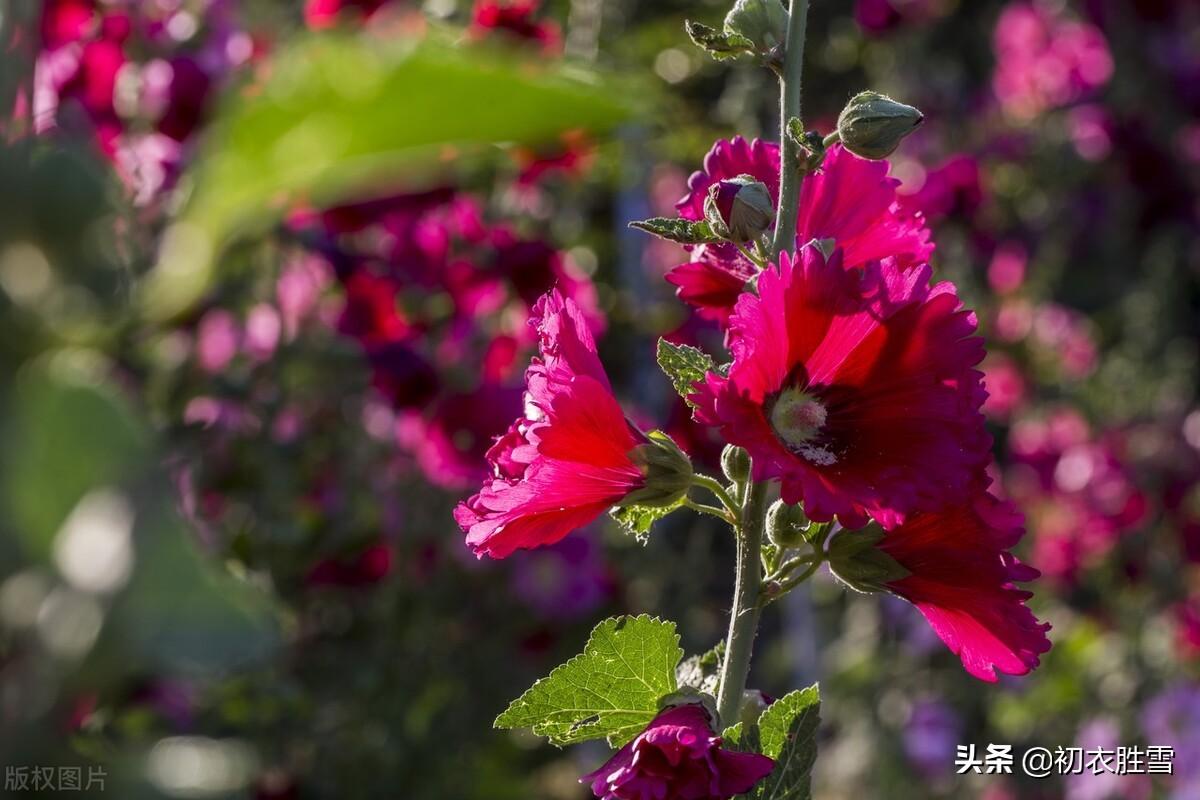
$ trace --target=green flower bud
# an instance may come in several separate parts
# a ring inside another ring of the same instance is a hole
[[[727,445],[722,452],[721,461],[722,470],[727,479],[736,484],[744,483],[749,478],[751,462],[748,452],[744,449],[733,445]]]
[[[900,580],[911,574],[906,568],[877,546],[885,538],[885,532],[876,526],[857,531],[843,531],[834,537],[828,549],[828,558],[832,572],[844,583],[851,588],[862,593],[874,593],[888,590],[887,584]]]
[[[840,139],[847,150],[861,157],[874,160],[884,159],[896,150],[901,141],[921,124],[924,118],[918,109],[898,102],[876,92],[867,91],[854,96],[839,115],[837,128]]]
[[[724,32],[730,36],[740,36],[750,41],[758,52],[767,52],[785,42],[789,14],[779,0],[737,0],[734,6],[727,15],[724,22]]]
[[[798,546],[806,540],[809,522],[800,505],[789,505],[780,500],[776,500],[768,509],[766,520],[768,537],[772,543],[784,549]]]
[[[647,436],[647,442],[635,447],[629,456],[639,467],[646,477],[645,486],[629,494],[619,505],[623,507],[633,506],[660,507],[672,506],[686,495],[692,484],[693,470],[689,457],[662,431],[652,431]]]

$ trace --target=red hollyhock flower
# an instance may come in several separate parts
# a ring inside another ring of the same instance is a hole
[[[692,395],[700,421],[720,427],[726,440],[751,452],[755,480],[781,478],[783,499],[791,505],[802,501],[810,518],[824,522],[836,515],[847,528],[862,527],[869,516],[889,526],[916,510],[941,508],[965,497],[973,477],[984,468],[991,440],[983,427],[981,373],[972,368],[985,354],[974,314],[963,309],[951,283],[929,286],[929,266],[903,271],[893,259],[868,264],[863,270],[845,271],[839,251],[827,261],[816,247],[805,247],[795,259],[784,253],[778,270],[770,266],[758,276],[759,295],[742,294],[730,322],[729,336],[733,362],[727,376],[710,372]]]
[[[888,176],[888,162],[865,160],[848,152],[839,144],[829,149],[821,169],[806,177],[801,188],[797,225],[797,241],[800,246],[814,239],[833,239],[842,252],[846,268],[858,267],[869,261],[892,257],[905,269],[927,262],[934,248],[922,215],[902,208],[896,191],[899,181]],[[725,244],[693,248],[691,261],[672,270],[666,279],[678,287],[677,295],[707,318],[726,323],[737,295],[757,269],[732,246]],[[718,141],[704,159],[704,169],[693,174],[688,181],[688,194],[676,204],[682,218],[694,220],[704,219],[704,203],[710,186],[746,173],[765,184],[774,204],[778,204],[779,147],[772,143],[736,137],[729,141]]]
[[[726,751],[721,747],[722,739],[713,733],[706,711],[700,705],[688,704],[669,708],[659,713],[642,734],[622,748],[599,769],[581,778],[581,783],[590,783],[595,796],[604,800],[725,800],[748,791],[771,772],[775,762],[764,755]]]
[[[526,374],[526,411],[487,452],[495,476],[476,495],[456,509],[455,518],[467,534],[467,542],[477,555],[503,559],[517,549],[551,544],[593,520],[631,493],[646,486],[646,477],[630,454],[642,442],[618,405],[579,307],[554,289],[536,303],[531,321],[539,337],[540,358],[535,358]]]
[[[1035,579],[1041,573],[1017,560],[1010,552],[1024,534],[1023,517],[1010,503],[1000,501],[987,492],[981,492],[973,499],[942,512],[914,514],[902,524],[889,530],[879,546],[912,574],[886,585],[891,591],[914,604],[971,675],[994,683],[997,671],[1021,676],[1039,665],[1039,656],[1051,649],[1046,633],[1052,626],[1038,621],[1024,603],[1032,594],[1013,585]]]

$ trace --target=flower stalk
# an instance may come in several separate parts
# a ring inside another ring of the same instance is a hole
[[[765,527],[767,482],[752,482],[748,489],[739,520],[736,556],[736,580],[734,598],[721,673],[718,700],[718,713],[723,726],[734,724],[737,719],[742,697],[745,690],[761,608],[759,601],[762,579],[760,555]]]
[[[751,482],[745,493],[740,511],[737,542],[735,593],[721,674],[718,702],[718,711],[722,724],[728,726],[736,721],[746,685],[761,608],[762,573],[761,554],[765,528],[767,483]],[[808,0],[791,0],[786,34],[784,67],[780,75],[780,115],[781,165],[779,206],[771,252],[772,260],[777,260],[781,252],[794,248],[801,176],[801,162],[798,142],[788,135],[789,120],[801,117],[801,85],[808,6]]]
[[[802,119],[802,75],[809,0],[792,0],[788,23],[784,67],[780,77],[780,123],[781,165],[779,206],[771,251],[773,260],[777,260],[780,253],[794,249],[802,167],[798,143],[789,133],[789,124],[792,119]]]

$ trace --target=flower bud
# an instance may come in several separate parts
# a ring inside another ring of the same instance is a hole
[[[861,157],[874,160],[884,159],[896,150],[901,141],[921,124],[923,116],[919,110],[875,92],[865,91],[853,97],[840,114],[837,127],[840,140],[847,150]]]
[[[780,500],[776,500],[768,509],[766,520],[768,537],[772,543],[781,548],[787,548],[796,547],[806,540],[809,522],[800,505],[789,505]]]
[[[690,459],[668,436],[660,431],[653,431],[648,434],[646,443],[636,446],[629,457],[638,464],[646,478],[645,485],[626,496],[620,506],[664,507],[673,505],[686,495],[692,483],[693,471]]]
[[[908,570],[887,553],[876,547],[886,535],[881,528],[873,527],[856,531],[843,531],[834,537],[828,549],[828,557],[831,570],[841,581],[854,590],[865,593],[886,591],[890,583],[903,579],[911,574]]]
[[[727,445],[722,452],[721,463],[722,470],[727,479],[736,484],[744,483],[749,478],[751,462],[748,452],[743,448],[732,445]]]
[[[724,30],[727,35],[741,36],[750,41],[758,52],[766,52],[782,44],[785,40],[788,21],[788,13],[779,0],[737,0],[724,21]]]
[[[719,181],[710,187],[705,204],[705,217],[715,232],[735,242],[744,242],[756,239],[768,230],[774,220],[774,209],[767,186],[748,175],[740,175],[735,178]]]

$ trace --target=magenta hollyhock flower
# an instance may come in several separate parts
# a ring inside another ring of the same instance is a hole
[[[822,167],[804,179],[800,193],[796,240],[800,246],[814,239],[832,239],[842,251],[845,268],[860,267],[868,261],[891,257],[904,269],[927,262],[934,248],[922,214],[902,207],[897,196],[898,179],[889,177],[887,161],[870,161],[854,155],[838,144],[829,149]],[[666,278],[676,286],[679,298],[700,309],[703,316],[724,323],[747,279],[758,270],[732,246],[725,244],[693,248],[690,262],[674,268]],[[778,204],[779,147],[773,143],[739,138],[717,142],[704,159],[704,169],[689,177],[687,194],[676,206],[683,219],[702,220],[709,186],[746,174],[765,184],[774,204]]]
[[[579,306],[554,289],[535,304],[531,321],[538,334],[540,354],[526,372],[526,411],[486,453],[494,474],[480,492],[455,509],[455,518],[467,534],[467,542],[479,557],[505,558],[515,550],[551,544],[594,519],[646,484],[645,476],[630,454],[641,442],[617,403]]]
[[[1015,588],[1014,583],[1033,580],[1041,573],[1017,560],[1010,552],[1024,534],[1023,517],[1012,505],[1001,501],[984,491],[973,498],[942,512],[913,514],[901,525],[890,527],[879,546],[912,574],[887,584],[888,589],[916,606],[945,644],[960,658],[967,672],[980,679],[994,683],[997,672],[1022,676],[1039,664],[1039,656],[1049,650],[1048,623],[1040,623],[1024,604],[1032,593]]]
[[[775,761],[760,754],[727,751],[721,747],[722,739],[713,733],[707,712],[700,705],[686,704],[662,710],[642,733],[612,756],[602,767],[582,777],[579,782],[589,783],[595,796],[604,800],[725,800],[748,791],[771,772]]]
[[[769,267],[758,278],[759,295],[742,294],[730,321],[729,338],[733,362],[727,374],[709,373],[692,394],[700,421],[720,427],[727,441],[749,449],[756,480],[780,478],[783,499],[792,505],[803,501],[810,518],[826,522],[836,515],[847,528],[862,527],[870,517],[890,526],[912,511],[941,508],[964,498],[975,477],[985,468],[991,441],[983,426],[981,373],[973,368],[985,355],[973,313],[963,309],[952,283],[929,286],[929,266],[904,271],[893,259],[868,264],[863,270],[845,270],[839,250],[827,261],[817,247],[804,247],[796,258],[783,254],[779,268]]]

